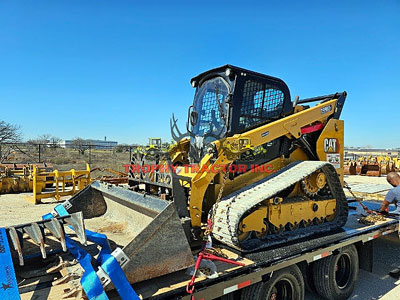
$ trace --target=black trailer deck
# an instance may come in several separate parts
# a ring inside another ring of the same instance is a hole
[[[354,210],[350,210],[348,221],[342,229],[324,236],[314,236],[288,243],[256,253],[248,254],[244,257],[230,249],[222,249],[228,258],[242,262],[246,266],[240,267],[219,262],[215,262],[219,277],[212,279],[204,276],[196,279],[194,296],[196,300],[217,298],[268,278],[273,272],[295,264],[302,263],[308,264],[333,254],[341,248],[351,244],[364,245],[375,239],[398,230],[399,219],[388,218],[384,221],[379,221],[373,225],[368,226],[358,222],[358,216]],[[186,293],[186,286],[192,277],[184,272],[186,271],[180,271],[132,285],[142,299],[179,299],[190,300],[191,296]],[[43,284],[43,278],[26,281],[19,285],[21,299],[62,299],[66,286],[62,284],[55,285]],[[107,292],[109,299],[120,299],[115,291]],[[378,204],[370,202],[364,203],[374,209],[378,209]],[[359,267],[363,267],[361,261]]]
[[[345,226],[340,230],[324,236],[316,236],[302,240],[283,245],[260,252],[247,255],[243,258],[233,251],[226,249],[223,250],[231,259],[238,259],[247,266],[241,267],[235,267],[222,263],[216,264],[219,273],[219,277],[214,279],[200,278],[196,279],[196,286],[195,299],[213,299],[224,295],[254,283],[261,281],[266,276],[270,276],[271,272],[302,262],[310,263],[330,255],[338,249],[348,245],[359,243],[364,244],[379,237],[399,230],[399,220],[394,218],[386,218],[386,221],[379,221],[373,225],[368,226],[358,222],[359,215],[356,215],[354,210],[350,210],[348,221]],[[139,283],[134,286],[135,290],[140,294],[143,299],[185,299],[190,300],[190,296],[186,292],[185,287],[191,277],[183,272],[178,272],[169,275]],[[377,203],[367,202],[366,205],[373,209],[377,209]],[[349,204],[354,207],[355,204]]]

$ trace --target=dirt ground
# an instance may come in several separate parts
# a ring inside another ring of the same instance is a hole
[[[345,175],[344,177],[344,181],[348,183],[355,183],[366,184],[364,183],[373,184],[383,184],[388,186],[388,188],[389,188],[393,187],[388,183],[387,184],[386,176],[376,177],[367,176],[355,175]]]
[[[26,200],[25,196],[31,196],[31,193],[22,193],[18,194],[0,194],[0,226],[7,226],[36,221],[41,219],[41,216],[51,211],[58,202],[54,199],[43,199],[43,203],[36,205]],[[347,183],[352,184],[386,184],[389,190],[391,187],[387,182],[385,177],[371,177],[355,175],[351,176],[349,175],[344,178]]]
[[[41,220],[42,215],[50,212],[57,203],[56,199],[44,199],[42,204],[35,205],[27,200],[25,197],[33,195],[31,193],[22,193],[18,194],[0,194],[0,226],[7,226],[26,223],[32,222],[36,221]]]
[[[346,184],[351,187],[351,191],[355,193],[356,196],[368,201],[380,202],[383,201],[387,193],[392,187],[386,180],[386,176],[378,177],[374,177],[355,175],[348,175],[343,178]],[[347,189],[345,189],[345,193],[347,197],[353,197],[352,193]]]

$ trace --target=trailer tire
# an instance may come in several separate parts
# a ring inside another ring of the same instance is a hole
[[[301,263],[297,264],[300,269],[302,273],[305,286],[305,290],[309,292],[316,293],[316,289],[314,284],[313,273],[313,264],[307,265],[306,261]]]
[[[304,283],[303,277],[301,272],[297,265],[293,265],[286,268],[273,272],[272,277],[268,281],[264,282],[260,282],[252,285],[242,290],[241,297],[242,300],[268,300],[273,299],[296,300],[303,300],[305,292]]]
[[[222,300],[231,300],[240,299],[239,297],[238,299],[237,292],[232,292],[232,293],[222,296],[219,298],[217,299]]]
[[[340,252],[315,262],[313,269],[314,284],[319,295],[320,295],[326,299],[333,300],[344,300],[349,298],[353,291],[358,276],[359,262],[357,250],[354,245],[348,245],[350,246],[343,247]]]

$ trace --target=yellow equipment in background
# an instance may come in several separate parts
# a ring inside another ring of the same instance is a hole
[[[93,180],[97,180],[118,185],[119,184],[124,184],[128,183],[128,174],[123,172],[118,171],[110,168],[95,168],[91,170],[91,174],[92,173],[96,171],[105,172],[111,173],[118,176],[114,176],[104,175],[94,178],[91,179]]]
[[[162,143],[161,138],[149,138],[149,143],[147,147],[146,146],[146,150],[153,148],[160,149],[161,149]]]
[[[357,160],[350,160],[345,162],[344,169],[344,175],[358,175],[373,176],[378,177],[382,175],[385,175],[391,172],[399,171],[399,168],[397,166],[398,159],[395,157],[385,156],[379,155],[381,156],[374,156],[371,155],[367,156],[359,156]]]
[[[64,196],[71,196],[78,192],[91,183],[90,168],[88,164],[86,164],[86,170],[78,170],[72,169],[68,171],[61,171],[55,170],[51,172],[40,172],[36,166],[33,167],[32,178],[32,184],[33,196],[26,196],[27,200],[36,204],[40,203],[43,198],[54,198],[59,201]],[[44,192],[44,187],[49,185],[54,186],[53,190]]]
[[[51,164],[43,163],[30,164],[14,163],[7,163],[5,164],[0,164],[0,194],[12,193],[25,192],[32,191],[33,187],[32,176],[33,169],[35,166],[38,170],[38,172],[47,172],[53,170],[53,166]],[[38,189],[42,190],[45,186],[38,185]]]

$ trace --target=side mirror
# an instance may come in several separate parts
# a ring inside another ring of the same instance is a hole
[[[193,127],[197,122],[198,118],[198,112],[194,111],[191,111],[190,114],[190,122]]]
[[[188,110],[188,119],[186,123],[187,132],[190,134],[193,132],[190,131],[189,124],[189,123],[193,125],[193,121],[198,121],[196,120],[198,119],[194,120],[192,116],[193,109],[193,105],[191,105]]]

